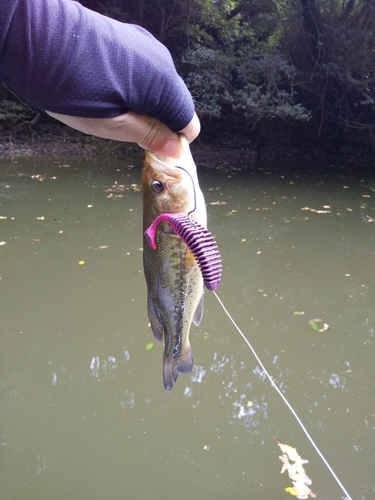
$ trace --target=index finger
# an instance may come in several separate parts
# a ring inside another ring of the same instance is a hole
[[[183,129],[179,131],[181,133],[186,137],[189,143],[193,142],[199,134],[201,129],[200,122],[198,117],[196,113],[194,111],[194,115],[192,119],[188,125]]]

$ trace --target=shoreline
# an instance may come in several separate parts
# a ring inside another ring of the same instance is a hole
[[[375,150],[359,144],[349,144],[330,141],[308,141],[304,140],[294,141],[287,138],[275,138],[271,141],[264,141],[261,148],[251,136],[247,139],[237,139],[223,144],[218,140],[214,143],[205,141],[201,135],[191,146],[192,153],[198,168],[231,171],[262,169],[269,166],[276,170],[278,165],[301,171],[340,170],[348,173],[373,172],[375,165]],[[135,144],[119,142],[89,136],[57,123],[41,123],[36,127],[24,127],[14,131],[1,131],[0,136],[0,159],[10,159],[52,157],[58,160],[77,159],[104,159],[117,158],[143,158],[143,150]]]

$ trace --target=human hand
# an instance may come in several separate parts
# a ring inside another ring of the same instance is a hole
[[[119,116],[111,118],[86,118],[70,116],[47,111],[46,112],[51,116],[71,127],[87,134],[103,138],[126,142],[133,142],[138,143],[141,147],[154,153],[160,153],[167,156],[175,158],[179,158],[181,153],[181,144],[176,133],[172,132],[166,125],[156,119],[146,115],[142,115],[129,111]],[[179,132],[185,135],[190,144],[200,133],[200,122],[195,112],[192,120],[186,127]]]

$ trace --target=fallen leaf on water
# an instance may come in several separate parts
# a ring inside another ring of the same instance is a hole
[[[0,220],[8,219],[7,218],[7,216],[0,216]]]
[[[301,500],[308,499],[308,495],[312,498],[317,498],[316,494],[311,491],[307,486],[301,488],[296,482],[296,486],[292,487],[288,487],[284,490]]]
[[[118,184],[118,182],[116,182],[109,188],[103,191],[110,194],[106,197],[114,199],[123,197],[123,192],[131,190],[137,192],[141,192],[141,186],[137,184],[133,184],[127,185]]]
[[[325,323],[323,319],[317,318],[316,318],[309,321],[309,324],[313,330],[317,331],[321,333],[326,331],[331,328],[330,327],[327,323]]]
[[[301,500],[309,497],[313,498],[317,498],[316,494],[311,491],[309,487],[313,481],[306,475],[303,465],[309,462],[301,458],[296,449],[281,442],[278,438],[274,437],[278,444],[283,454],[279,458],[283,464],[280,472],[283,473],[287,471],[290,479],[292,480],[293,486],[285,488],[287,492]]]
[[[278,444],[280,448],[283,453],[288,455],[289,459],[296,462],[301,460],[301,459],[296,449],[288,445],[278,442]]]
[[[300,311],[295,311],[294,310],[293,315],[303,315],[306,314],[302,311],[298,312]]]
[[[310,209],[311,212],[319,214],[324,214],[331,213],[331,211],[329,210],[322,210]]]
[[[152,349],[154,344],[153,343],[149,343],[147,344],[146,345],[146,350],[150,350]]]
[[[321,214],[327,214],[332,212],[329,210],[320,210],[308,207],[302,207],[301,210],[306,210],[310,211],[314,213]]]
[[[80,265],[84,265],[85,263],[85,261],[83,260],[81,260],[77,263]]]
[[[45,176],[39,174],[35,174],[37,175],[33,175],[29,177],[33,180],[43,181],[45,180]]]
[[[45,217],[43,216],[39,216],[41,217],[36,217],[37,220],[45,220]]]
[[[326,331],[331,328],[329,326],[329,325],[325,323],[324,323],[322,328],[317,330],[321,333]]]

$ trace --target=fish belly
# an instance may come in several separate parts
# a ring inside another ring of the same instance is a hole
[[[199,324],[203,314],[203,281],[200,269],[194,257],[186,245],[180,238],[165,231],[161,227],[160,232],[157,236],[157,250],[152,250],[144,241],[144,264],[148,293],[148,316],[154,336],[160,341],[164,340],[163,373],[164,387],[169,392],[177,378],[179,373],[191,373],[193,366],[193,358],[189,338],[189,334],[191,323]]]

